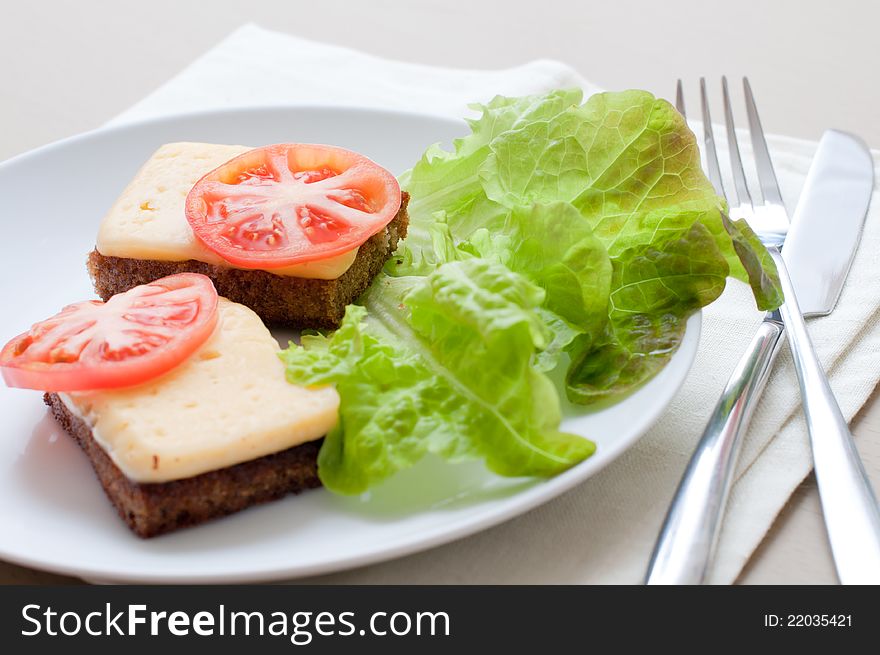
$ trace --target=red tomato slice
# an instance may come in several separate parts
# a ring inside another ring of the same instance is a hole
[[[14,338],[0,352],[0,370],[8,386],[50,391],[72,391],[105,389],[135,385],[165,373],[186,359],[208,339],[216,325],[218,296],[210,278],[200,274],[184,273],[170,276],[111,297],[107,302],[87,301],[69,305],[53,317],[33,325],[29,331]]]
[[[334,146],[302,144],[278,144],[255,149],[234,158],[203,177],[191,190],[186,201],[186,216],[197,238],[211,251],[238,267],[268,269],[325,259],[353,250],[387,225],[399,210],[401,199],[399,184],[392,174],[362,155]]]

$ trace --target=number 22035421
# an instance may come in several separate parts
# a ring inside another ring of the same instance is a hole
[[[852,627],[852,614],[786,614],[782,615],[772,614],[764,614],[764,627]]]

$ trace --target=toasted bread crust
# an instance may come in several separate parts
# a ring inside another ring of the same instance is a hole
[[[310,279],[276,275],[263,270],[244,270],[209,264],[195,260],[177,261],[146,260],[105,256],[94,249],[89,255],[87,265],[97,293],[105,301],[115,294],[169,275],[185,272],[202,273],[211,278],[220,295],[251,308],[266,322],[297,328],[337,328],[343,317],[346,306],[358,298],[368,287],[397,247],[398,241],[406,236],[408,222],[407,205],[410,197],[403,191],[401,206],[395,218],[381,231],[362,244],[352,265],[343,275],[334,280]]]
[[[56,420],[79,444],[88,456],[107,496],[123,520],[140,537],[147,538],[197,524],[242,510],[248,507],[280,498],[285,495],[320,486],[317,470],[317,457],[323,438],[273,454],[232,466],[188,478],[161,483],[138,483],[125,476],[94,438],[88,425],[69,410],[56,393],[46,393],[44,399]]]

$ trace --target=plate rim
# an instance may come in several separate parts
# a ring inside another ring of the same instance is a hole
[[[115,117],[106,123],[91,129],[60,138],[13,155],[0,161],[0,171],[10,165],[16,165],[34,156],[42,155],[45,151],[65,146],[93,138],[155,125],[170,124],[183,120],[189,120],[201,117],[209,118],[244,113],[296,112],[301,111],[319,111],[331,113],[361,113],[379,116],[390,115],[410,119],[428,119],[447,123],[451,126],[467,128],[467,121],[463,118],[453,118],[446,115],[395,109],[386,109],[364,106],[365,107],[312,103],[299,104],[251,105],[177,112],[160,116],[152,116],[141,119],[128,120],[123,118],[119,123]]]
[[[299,578],[343,571],[394,559],[456,541],[498,525],[548,502],[584,482],[610,464],[642,438],[669,407],[690,373],[698,351],[702,325],[702,311],[698,310],[688,319],[682,344],[693,340],[693,347],[685,351],[680,347],[676,354],[685,357],[682,376],[673,379],[668,401],[657,404],[644,414],[643,427],[629,439],[618,441],[604,447],[605,455],[601,460],[588,459],[553,478],[539,482],[522,501],[501,508],[485,509],[458,521],[452,528],[439,523],[429,528],[427,537],[422,533],[404,539],[389,547],[376,542],[358,555],[343,554],[304,566],[293,564],[280,568],[276,562],[265,567],[254,566],[229,573],[210,572],[177,574],[166,571],[133,571],[107,564],[103,569],[12,552],[0,541],[0,560],[53,573],[78,577],[91,582],[108,583],[128,582],[153,584],[232,583],[257,582]],[[45,144],[0,161],[0,173],[32,158],[44,156],[54,150],[78,145],[91,139],[111,137],[115,134],[174,124],[182,120],[206,119],[258,113],[322,112],[346,115],[357,114],[445,122],[449,127],[466,128],[466,121],[436,114],[369,107],[311,104],[258,105],[183,112],[104,125]]]

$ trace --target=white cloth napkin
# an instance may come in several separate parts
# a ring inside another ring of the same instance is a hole
[[[567,494],[518,518],[474,536],[406,558],[319,578],[322,582],[371,583],[639,583],[669,501],[720,391],[760,320],[746,287],[732,282],[722,297],[704,311],[703,334],[697,359],[684,387],[666,413],[642,440],[603,471]],[[387,60],[344,48],[321,44],[245,25],[160,88],[113,121],[124,122],[166,114],[234,106],[329,104],[401,109],[454,117],[466,116],[468,103],[487,100],[496,94],[518,95],[580,85],[588,94],[599,89],[560,62],[541,60],[514,68],[495,71],[454,70]],[[745,442],[711,579],[715,583],[732,583],[786,501],[812,467],[792,363],[785,350],[768,385]],[[875,191],[863,238],[838,308],[831,316],[810,321],[810,332],[847,419],[863,405],[878,381],[880,354],[880,264],[874,254],[880,250],[880,205]],[[777,137],[769,140],[786,203],[793,209],[816,143]]]

